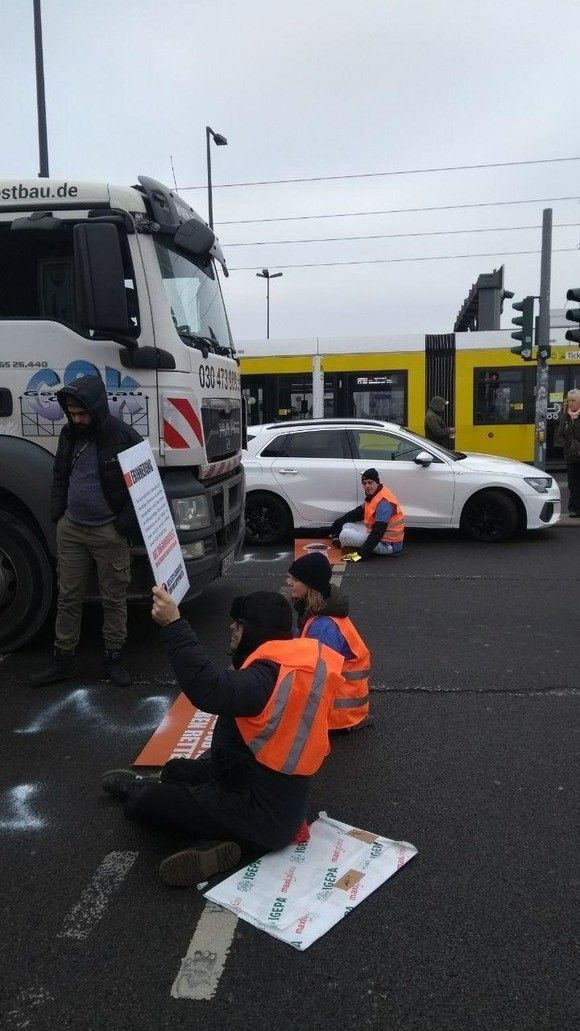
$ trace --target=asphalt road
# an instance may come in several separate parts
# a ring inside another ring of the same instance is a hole
[[[311,1028],[329,1031],[364,1028],[565,1031],[578,1025],[573,976],[576,871],[578,642],[578,531],[567,526],[500,546],[476,546],[451,533],[411,533],[402,557],[348,566],[343,583],[351,599],[352,615],[373,651],[373,728],[338,739],[314,786],[311,809],[417,846],[418,856],[307,951],[299,953],[239,920],[216,994],[207,1002],[172,998],[170,992],[205,905],[199,891],[164,888],[155,875],[159,860],[180,845],[125,822],[117,804],[99,791],[102,771],[130,764],[157,725],[177,691],[146,610],[131,612],[128,659],[136,677],[132,688],[121,691],[100,678],[99,610],[86,610],[79,681],[65,687],[32,689],[28,677],[44,663],[51,634],[1,661],[0,853],[2,862],[2,1026],[6,1028],[135,1031]],[[288,549],[245,553],[228,578],[212,586],[186,613],[213,655],[226,664],[224,629],[233,595],[281,585],[289,562]],[[102,863],[117,863],[117,891],[107,895]]]

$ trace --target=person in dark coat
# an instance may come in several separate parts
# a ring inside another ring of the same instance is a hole
[[[125,816],[149,825],[182,834],[197,844],[170,856],[159,867],[160,878],[171,886],[189,886],[236,865],[243,850],[247,860],[295,841],[307,840],[309,835],[305,820],[312,776],[284,773],[263,763],[245,741],[240,730],[239,717],[258,717],[265,709],[280,677],[280,663],[251,655],[264,645],[274,653],[292,640],[292,611],[287,600],[276,592],[257,592],[234,599],[231,610],[230,645],[232,668],[219,673],[196,636],[168,594],[157,586],[154,590],[153,618],[161,625],[161,637],[181,690],[199,710],[217,714],[210,750],[195,760],[176,758],[165,764],[159,778],[143,776],[130,770],[113,770],[103,776],[101,784],[106,793],[125,800]],[[323,718],[323,734],[327,736],[330,692]],[[328,649],[322,649],[324,657],[335,655]],[[293,724],[291,734],[298,733]]]
[[[130,548],[127,536],[136,525],[133,508],[117,455],[143,440],[135,430],[110,414],[106,389],[100,377],[86,375],[57,392],[56,396],[67,417],[67,425],[61,430],[54,465],[50,515],[56,526],[59,585],[53,657],[52,663],[32,680],[37,687],[72,678],[76,673],[75,654],[80,635],[83,602],[91,566],[96,565],[103,610],[104,672],[119,686],[129,685],[131,677],[120,661],[127,630],[127,589],[130,579]]]
[[[449,402],[443,398],[435,395],[431,400],[426,413],[425,420],[425,436],[429,439],[449,449],[453,449],[455,430],[451,427],[447,427],[444,418],[446,408]]]
[[[566,464],[569,493],[568,514],[573,517],[580,517],[580,389],[570,389],[567,395],[566,402],[563,406],[555,436],[555,443],[563,447]]]

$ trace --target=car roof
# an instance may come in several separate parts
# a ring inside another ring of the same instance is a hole
[[[397,424],[379,420],[351,418],[331,418],[327,419],[286,421],[288,422],[275,422],[248,426],[248,435],[256,435],[264,432],[273,431],[308,430],[312,428],[330,428],[335,427],[350,428],[365,427],[396,430],[405,429]]]

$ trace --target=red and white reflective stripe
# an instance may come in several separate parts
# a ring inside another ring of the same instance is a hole
[[[163,434],[166,446],[173,449],[184,449],[195,448],[204,443],[202,427],[198,416],[191,404],[186,398],[165,396],[164,404]]]
[[[225,460],[207,465],[202,467],[200,471],[200,479],[205,479],[214,478],[218,476],[223,475],[232,470],[241,463],[241,450],[234,456]]]

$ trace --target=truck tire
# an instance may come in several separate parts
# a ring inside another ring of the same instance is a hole
[[[512,497],[500,490],[494,489],[485,489],[469,499],[464,508],[461,518],[461,528],[464,534],[471,539],[476,541],[497,543],[507,540],[517,531],[519,519],[517,507]]]
[[[53,601],[55,582],[51,561],[43,544],[19,517],[8,512],[0,511],[0,653],[14,651],[33,638],[45,622]]]

